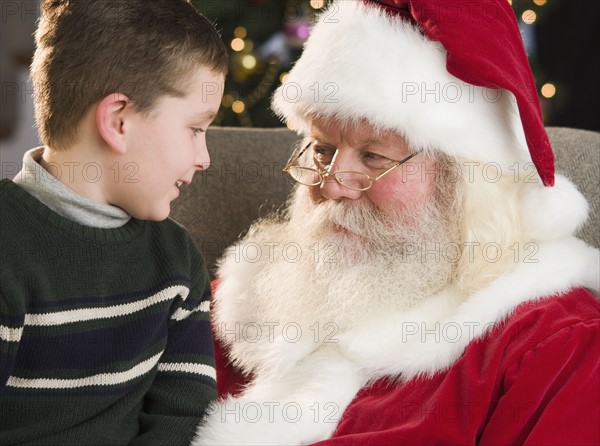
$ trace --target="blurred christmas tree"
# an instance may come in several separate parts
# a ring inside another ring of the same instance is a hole
[[[299,57],[303,45],[308,36],[310,24],[317,12],[328,4],[325,0],[240,0],[206,1],[198,0],[194,2],[198,10],[215,23],[230,52],[230,67],[225,87],[225,93],[219,114],[215,120],[214,125],[272,127],[283,125],[270,111],[270,99],[274,90],[281,82],[294,61]]]
[[[508,0],[514,10],[521,32],[525,47],[536,83],[537,88],[545,123],[549,126],[552,121],[552,117],[560,106],[560,102],[565,99],[565,91],[564,87],[558,79],[553,79],[552,73],[540,62],[539,51],[540,50],[538,37],[540,29],[544,27],[545,21],[556,9],[559,4],[558,0]],[[557,95],[557,89],[560,89],[561,94]]]
[[[221,109],[214,125],[271,127],[284,125],[270,111],[270,97],[301,53],[302,47],[309,34],[309,27],[318,12],[326,7],[331,0],[195,0],[194,4],[205,16],[214,21],[230,51],[230,68]],[[596,79],[599,74],[598,32],[595,24],[600,20],[600,0],[506,0],[511,4],[518,21],[537,85],[546,125],[559,125],[598,130],[600,125],[599,90]]]

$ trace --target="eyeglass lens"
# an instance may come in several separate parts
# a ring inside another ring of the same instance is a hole
[[[342,185],[348,188],[356,190],[364,190],[370,187],[371,182],[367,175],[357,172],[337,172],[332,175],[331,181],[337,181]],[[290,166],[289,173],[293,179],[302,184],[310,186],[314,186],[319,184],[323,181],[327,181],[327,179],[323,179],[322,175],[317,171],[315,169],[296,166]]]

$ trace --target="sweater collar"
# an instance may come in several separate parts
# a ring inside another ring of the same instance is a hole
[[[77,194],[43,168],[39,162],[45,148],[39,147],[26,152],[23,159],[23,168],[16,176],[13,181],[55,212],[72,221],[86,226],[109,229],[124,226],[132,217],[122,209],[111,205],[99,203]]]

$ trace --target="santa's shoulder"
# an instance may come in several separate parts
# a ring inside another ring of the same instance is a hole
[[[561,334],[571,336],[574,331],[593,332],[600,332],[600,300],[591,292],[584,288],[577,288],[566,292],[526,302],[518,305],[510,315],[502,322],[495,325],[480,341],[482,347],[502,350],[505,359],[520,357],[528,351],[542,345],[551,338]]]

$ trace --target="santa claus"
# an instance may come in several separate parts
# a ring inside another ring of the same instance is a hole
[[[234,247],[221,264],[213,307],[219,385],[222,397],[202,423],[193,444],[324,445],[471,444],[600,444],[599,300],[585,288],[599,291],[599,252],[572,235],[587,218],[588,204],[568,179],[554,173],[553,154],[543,126],[535,86],[512,9],[506,0],[469,2],[380,0],[376,1],[339,1],[321,14],[298,62],[274,96],[273,109],[305,137],[284,170],[298,183],[284,212],[255,223],[238,246],[257,253],[239,258]]]

